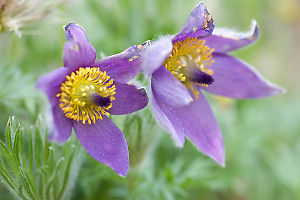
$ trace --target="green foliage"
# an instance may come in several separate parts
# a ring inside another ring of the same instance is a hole
[[[33,123],[36,119],[38,115],[38,109],[37,102],[39,97],[37,92],[34,87],[34,79],[32,74],[23,74],[20,68],[16,67],[10,67],[6,65],[0,65],[0,85],[6,87],[1,87],[0,94],[0,107],[1,111],[0,120],[0,132],[4,131],[6,123],[7,117],[13,115],[18,116],[18,119],[23,121],[23,125],[28,126]]]
[[[91,42],[97,50],[97,58],[104,52],[106,56],[120,52],[132,44],[138,44],[163,34],[175,34],[184,23],[189,13],[199,1],[195,0],[85,0],[74,0],[68,2],[59,8],[57,15],[30,28],[34,34],[23,34],[22,38],[6,33],[0,32],[0,138],[4,138],[0,150],[2,184],[0,186],[0,200],[24,197],[53,198],[61,195],[66,197],[71,195],[72,199],[96,200],[101,199],[181,199],[238,200],[242,199],[275,200],[280,199],[289,200],[300,199],[299,165],[300,161],[299,135],[300,131],[299,92],[299,44],[299,18],[292,19],[293,12],[300,13],[295,0],[280,1],[260,0],[247,1],[233,0],[204,0],[215,21],[216,27],[227,27],[243,31],[248,29],[251,19],[256,19],[260,27],[260,37],[257,43],[234,54],[252,64],[267,78],[284,87],[289,91],[284,95],[261,100],[249,101],[238,100],[234,102],[209,96],[210,102],[222,130],[226,149],[226,168],[220,167],[207,157],[200,153],[192,143],[187,141],[183,149],[176,148],[169,134],[163,132],[154,122],[148,110],[125,116],[113,116],[113,120],[123,132],[129,145],[130,155],[130,169],[126,178],[120,178],[108,167],[94,160],[85,152],[82,168],[79,153],[81,147],[74,136],[63,145],[49,143],[44,128],[46,122],[40,121],[30,132],[27,127],[34,122],[40,113],[45,113],[47,100],[35,90],[34,86],[38,77],[62,66],[62,48],[65,41],[63,26],[71,22],[76,22],[84,27]],[[7,117],[13,115],[21,121],[26,131],[14,120],[10,119],[10,125],[6,128]],[[144,84],[143,75],[138,78]],[[15,195],[9,196],[7,190]],[[6,133],[12,137],[5,137]]]
[[[0,169],[1,181],[8,190],[18,199],[32,199],[36,200],[41,199],[68,199],[71,194],[70,192],[78,170],[80,165],[79,156],[79,148],[70,141],[62,147],[48,143],[46,129],[37,122],[30,133],[24,132],[23,128],[13,117],[8,120],[5,132],[5,140],[0,142],[0,156],[1,160]]]

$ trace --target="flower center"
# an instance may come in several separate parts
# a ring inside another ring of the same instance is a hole
[[[69,76],[66,77],[67,80],[61,85],[61,92],[56,97],[60,97],[60,106],[64,113],[66,117],[77,121],[81,120],[84,125],[86,121],[90,124],[98,119],[103,120],[102,115],[106,115],[109,116],[108,110],[112,107],[112,102],[115,98],[114,96],[116,89],[112,79],[106,73],[99,70],[99,68],[80,68],[74,74],[74,72]]]
[[[207,86],[214,82],[213,76],[212,78],[213,71],[209,68],[214,61],[212,58],[212,54],[213,50],[206,46],[204,40],[199,40],[196,38],[192,38],[190,37],[185,40],[176,42],[173,46],[173,49],[169,58],[165,61],[164,66],[173,74],[175,78],[182,82],[185,86],[193,91],[196,97],[197,97],[198,92],[194,89],[193,85],[195,84],[208,87]]]

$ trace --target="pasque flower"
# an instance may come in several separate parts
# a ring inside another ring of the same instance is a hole
[[[140,45],[135,45],[130,47],[121,53],[105,58],[95,62],[96,56],[96,51],[90,43],[83,28],[78,25],[71,23],[65,27],[66,41],[63,51],[63,57],[64,67],[58,69],[40,78],[36,87],[45,92],[49,99],[51,105],[53,117],[53,129],[51,139],[59,142],[63,142],[69,138],[73,127],[76,134],[80,142],[89,154],[95,159],[107,165],[117,172],[120,176],[125,176],[128,170],[129,162],[129,156],[127,144],[123,134],[119,129],[108,117],[110,115],[121,115],[131,113],[145,107],[148,103],[148,99],[144,89],[139,89],[126,83],[140,72],[140,54],[144,50],[147,43]]]
[[[152,74],[151,81],[151,99],[153,115],[157,120],[172,136],[179,146],[183,146],[186,136],[205,154],[217,161],[220,165],[225,166],[225,154],[223,141],[220,129],[209,105],[205,97],[201,92],[204,91],[217,95],[238,99],[259,98],[280,94],[283,90],[266,80],[254,69],[250,65],[239,59],[228,55],[229,52],[253,43],[257,39],[258,33],[258,28],[255,23],[250,33],[242,34],[227,31],[217,30],[213,33],[214,27],[213,20],[203,3],[200,3],[191,13],[187,21],[178,33],[173,36],[166,36],[161,38],[152,44],[146,51],[143,57],[143,67],[147,75]]]

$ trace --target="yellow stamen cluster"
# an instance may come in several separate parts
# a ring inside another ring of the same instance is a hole
[[[197,93],[188,79],[189,74],[192,69],[199,70],[211,75],[214,72],[208,68],[214,61],[212,58],[212,54],[213,50],[206,46],[204,40],[199,40],[196,38],[192,38],[190,37],[185,40],[176,42],[173,46],[173,49],[169,58],[165,61],[164,66],[173,74],[175,78],[182,82],[186,87],[190,89],[195,93]],[[208,86],[204,84],[200,84],[203,86]]]
[[[102,115],[106,115],[109,116],[108,110],[112,107],[112,102],[106,107],[102,107],[95,104],[92,100],[92,95],[99,95],[103,97],[109,97],[111,102],[115,99],[114,95],[116,89],[112,79],[106,73],[99,70],[99,68],[88,68],[81,68],[65,78],[67,79],[61,86],[61,92],[56,96],[60,98],[60,106],[64,113],[66,117],[77,121],[81,120],[84,125],[86,121],[91,125],[91,122],[95,123],[97,119],[103,120]]]

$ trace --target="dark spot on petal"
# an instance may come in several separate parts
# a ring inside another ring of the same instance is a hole
[[[101,107],[107,107],[109,106],[111,102],[110,97],[103,97],[98,94],[94,94],[90,97],[92,98],[92,102]]]
[[[144,88],[140,88],[142,89],[139,89],[140,93],[145,97],[148,98],[147,94]]]
[[[151,44],[151,42],[152,41],[148,40],[143,43],[142,44],[143,46],[147,46]]]

